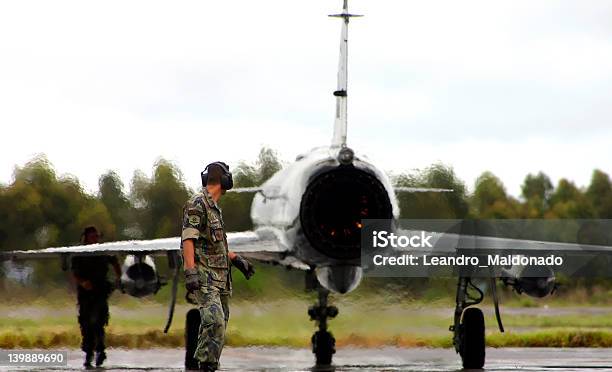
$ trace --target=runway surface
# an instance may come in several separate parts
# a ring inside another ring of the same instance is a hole
[[[612,349],[560,348],[505,348],[501,349],[487,349],[486,371],[612,371]],[[460,360],[452,349],[438,349],[416,348],[406,349],[392,348],[370,349],[342,348],[335,354],[334,371],[456,371],[461,370]],[[313,371],[313,354],[307,349],[271,348],[267,347],[235,348],[227,347],[223,353],[221,371]],[[141,371],[183,370],[183,351],[179,349],[148,349],[144,350],[124,349],[109,349],[104,371]],[[68,367],[53,369],[63,371],[82,370],[82,353],[78,350],[68,350]],[[31,370],[31,368],[17,368],[0,367],[1,371],[14,370]]]

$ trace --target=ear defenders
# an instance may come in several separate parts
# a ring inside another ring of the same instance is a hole
[[[227,190],[225,191],[232,189],[233,185],[233,181],[232,174],[229,170],[229,166],[226,163],[218,161],[220,162],[215,162],[208,164],[205,168],[201,173],[201,178],[203,187],[206,187],[208,179],[208,171],[209,167],[214,166],[219,166],[222,170],[221,181],[221,185],[222,189]]]

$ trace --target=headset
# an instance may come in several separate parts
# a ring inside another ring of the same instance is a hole
[[[209,163],[201,173],[201,178],[203,187],[206,187],[208,179],[208,168],[214,165],[219,166],[222,170],[223,174],[221,176],[221,186],[223,190],[228,190],[232,189],[233,185],[233,181],[232,174],[229,170],[229,166],[226,163],[218,161],[218,162]]]

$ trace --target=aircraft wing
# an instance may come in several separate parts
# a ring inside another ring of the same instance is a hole
[[[454,189],[439,188],[417,187],[394,187],[394,191],[397,193],[408,192],[408,193],[427,192],[438,192],[436,193],[445,192],[454,192]]]
[[[172,321],[176,299],[179,273],[178,256],[181,245],[180,237],[147,240],[136,240],[109,242],[97,244],[46,248],[37,250],[19,250],[4,252],[0,252],[0,261],[13,260],[23,260],[72,256],[120,254],[167,255],[170,268],[173,272],[172,294],[167,321],[163,333],[167,333]],[[286,257],[286,250],[274,233],[246,231],[248,232],[235,232],[227,234],[228,245],[231,250],[239,253],[243,256],[259,261],[304,269],[309,269],[304,264],[291,257]]]
[[[493,251],[500,250],[511,252],[524,253],[534,252],[563,253],[612,253],[612,246],[570,243],[516,239],[495,237],[471,236],[463,236],[458,248],[468,247],[472,246],[478,249],[491,250]]]
[[[131,254],[165,255],[169,252],[180,251],[180,237],[147,240],[135,240],[111,242],[96,244],[46,248],[37,250],[20,250],[0,252],[0,261],[11,260],[22,260],[57,257],[64,255],[78,255]],[[285,257],[287,249],[280,242],[274,234],[263,231],[248,231],[244,232],[235,232],[227,233],[228,244],[230,249],[246,257],[265,262],[282,264],[296,267],[293,262],[288,262]]]
[[[405,187],[394,187],[394,191],[397,193],[401,193],[405,192],[409,193],[432,192],[436,193],[445,192],[454,192],[454,189],[440,188],[418,187]],[[234,188],[227,191],[234,193],[251,193],[263,191],[263,187],[243,187],[241,188]]]
[[[270,264],[279,264],[283,266],[309,271],[310,267],[294,257],[288,254],[290,250],[290,246],[276,230],[268,228],[260,228],[253,232],[243,233],[227,233],[229,249],[247,258]],[[234,234],[249,234],[241,237]]]
[[[236,187],[227,191],[227,192],[232,193],[245,193],[258,192],[263,190],[263,188],[261,187]]]
[[[52,247],[36,250],[20,250],[0,252],[0,258],[3,260],[18,260],[27,259],[50,258],[66,254],[69,255],[91,255],[114,254],[135,254],[139,253],[148,254],[161,254],[170,251],[176,251],[180,249],[180,238],[162,238],[164,239],[119,241],[96,244],[56,247]]]
[[[468,235],[452,233],[447,233],[427,232],[427,234],[433,236],[431,240],[433,244],[431,251],[442,253],[452,253],[462,249],[469,250],[482,250],[483,252],[500,251],[507,253],[551,253],[612,253],[612,246],[604,245],[568,243],[549,241],[544,241],[520,239],[486,236]],[[421,230],[409,230],[399,229],[398,234],[410,236],[420,234]]]

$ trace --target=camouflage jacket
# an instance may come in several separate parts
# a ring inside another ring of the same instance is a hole
[[[215,287],[224,294],[231,294],[232,288],[231,278],[230,261],[228,253],[227,237],[224,228],[221,210],[205,188],[202,193],[197,194],[186,203],[183,210],[182,235],[181,240],[194,239],[195,261],[203,285],[202,290],[206,292],[208,288]]]

